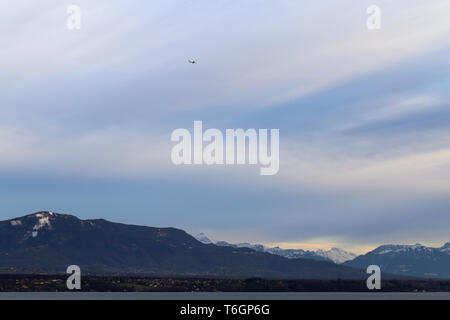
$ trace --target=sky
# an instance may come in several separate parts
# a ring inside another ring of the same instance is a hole
[[[450,240],[450,49],[450,4],[449,0],[343,1],[172,0],[160,1],[46,0],[0,0],[0,185],[1,221],[43,210],[72,214],[82,218],[102,218],[119,222],[152,226],[181,228],[192,234],[204,232],[212,239],[307,248],[339,247],[360,253],[385,243],[423,244],[439,246]],[[171,161],[171,133],[178,128],[193,129],[193,120],[202,120],[205,128],[275,128],[280,130],[280,171],[274,176],[260,176],[258,166],[175,166]],[[81,8],[81,29],[67,29],[67,7],[73,3]],[[366,25],[368,7],[374,4],[381,9],[381,30],[369,30]]]

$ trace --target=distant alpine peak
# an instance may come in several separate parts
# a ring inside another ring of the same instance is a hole
[[[343,264],[352,267],[363,268],[369,265],[377,265],[387,273],[404,275],[422,278],[433,278],[450,279],[450,246],[448,243],[441,247],[430,247],[418,243],[410,245],[406,244],[398,245],[384,245]]]
[[[419,243],[417,243],[413,245],[391,245],[393,244],[379,246],[379,247],[372,251],[372,253],[381,255],[386,254],[392,254],[404,252],[431,252],[437,248],[428,247]],[[439,249],[444,251],[448,248],[450,248],[450,244],[448,243],[443,246],[443,247],[437,249]]]
[[[225,241],[212,241],[203,233],[199,233],[194,237],[199,241],[205,244],[214,244],[218,246],[224,247],[247,248],[260,252],[264,252],[284,257],[289,259],[306,258],[317,260],[322,260],[331,261],[335,263],[340,264],[346,261],[351,260],[357,257],[356,254],[337,248],[333,248],[329,250],[323,250],[311,251],[300,249],[283,249],[278,246],[274,247],[267,247],[261,244],[253,244],[245,242],[243,243],[229,243]]]
[[[339,248],[334,247],[329,250],[322,250],[320,249],[315,252],[316,254],[321,256],[327,258],[332,261],[339,264],[347,261],[352,260],[357,257],[357,255]]]
[[[211,244],[214,242],[212,241],[203,233],[200,233],[195,236],[195,238],[200,242],[206,244]]]

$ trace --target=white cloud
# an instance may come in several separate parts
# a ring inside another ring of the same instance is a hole
[[[142,81],[150,84],[144,99],[156,101],[152,108],[168,112],[188,109],[235,105],[243,107],[268,106],[299,97],[371,71],[376,70],[435,48],[449,44],[450,22],[447,18],[450,12],[450,4],[446,0],[422,1],[380,1],[383,12],[383,29],[378,31],[368,31],[365,25],[367,5],[362,2],[355,3],[348,1],[338,3],[327,1],[315,6],[310,3],[285,1],[270,2],[250,1],[233,4],[223,1],[213,2],[204,1],[188,4],[178,1],[149,4],[137,11],[134,4],[113,6],[110,2],[80,2],[84,20],[81,32],[70,32],[65,27],[65,6],[59,3],[53,7],[40,5],[28,10],[14,6],[16,10],[7,10],[9,33],[2,37],[1,68],[15,79],[44,78],[57,82],[59,77],[67,78],[74,74],[97,77],[106,70],[126,79],[118,86],[140,86]],[[186,65],[186,58],[197,58],[199,63],[194,67]]]
[[[2,171],[47,174],[58,176],[72,176],[97,178],[136,179],[152,176],[156,176],[161,173],[162,168],[167,168],[171,166],[169,145],[160,142],[169,139],[152,134],[143,135],[139,133],[113,128],[87,132],[74,136],[67,135],[57,136],[46,133],[42,133],[37,130],[26,130],[19,128],[1,126],[0,131],[0,167]]]
[[[337,130],[342,131],[354,129],[364,126],[383,122],[401,119],[413,115],[417,115],[424,114],[431,111],[441,110],[445,108],[447,101],[436,95],[428,95],[424,94],[422,95],[404,96],[392,98],[387,103],[383,104],[383,102],[378,102],[368,110],[363,110],[355,116],[356,120],[345,123],[338,126]]]
[[[330,145],[322,145],[318,146],[306,145],[302,146],[296,145],[296,148],[286,149],[282,156],[280,173],[284,183],[322,192],[335,192],[339,193],[358,192],[366,193],[375,192],[405,194],[412,192],[423,195],[432,194],[438,195],[450,194],[450,148],[427,148],[419,144],[416,151],[413,146],[408,146],[410,151],[403,150],[400,154],[384,152],[367,155],[361,154],[357,155],[348,153],[344,148],[334,148]],[[450,141],[450,137],[439,135],[443,141]]]

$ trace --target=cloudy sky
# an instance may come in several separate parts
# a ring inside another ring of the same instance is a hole
[[[0,219],[8,219],[41,210],[73,214],[83,218],[102,218],[127,223],[181,228],[193,234],[203,232],[212,238],[234,242],[245,241],[305,248],[325,248],[336,246],[360,252],[384,243],[421,243],[438,246],[450,240],[450,67],[450,4],[449,0],[343,1],[171,0],[162,1],[50,0],[2,0],[0,18]],[[192,130],[193,120],[202,120],[205,128],[280,128],[280,172],[274,176],[260,176],[258,166],[174,166],[170,160],[172,130],[182,127]],[[69,30],[66,25],[67,7],[72,4],[81,7],[81,30]],[[381,7],[381,30],[368,30],[366,8],[373,3]],[[194,66],[186,61],[192,58],[198,61]]]

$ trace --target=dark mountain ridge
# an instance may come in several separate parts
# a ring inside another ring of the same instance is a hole
[[[94,274],[115,274],[132,275],[242,277],[332,279],[359,279],[368,277],[364,271],[323,261],[317,261],[306,259],[288,259],[267,253],[262,253],[246,248],[219,247],[213,244],[203,244],[182,230],[171,228],[158,228],[109,222],[103,219],[81,220],[74,216],[44,211],[22,217],[0,222],[0,272],[64,273],[68,265],[76,264],[80,266],[82,272]]]
[[[353,260],[345,262],[344,265],[356,267],[362,267],[373,264],[379,265],[382,271],[394,274],[424,278],[431,278],[450,279],[450,241],[440,248],[427,247],[420,244],[410,245],[383,245],[371,251],[364,255],[359,256]]]

